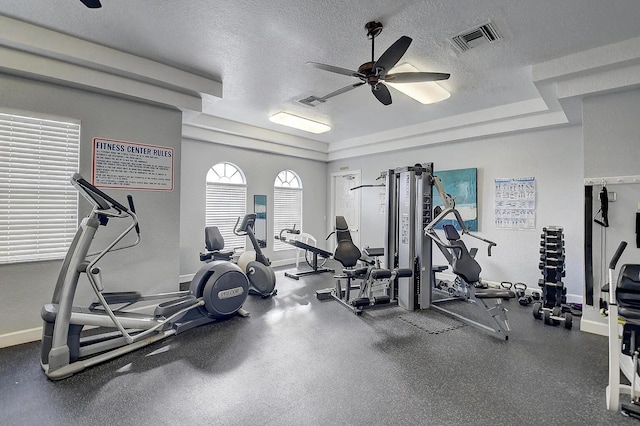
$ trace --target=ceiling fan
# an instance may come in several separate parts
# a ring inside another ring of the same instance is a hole
[[[100,2],[100,0],[80,0],[83,4],[89,8],[101,8],[102,6]]]
[[[389,74],[388,73],[404,55],[412,41],[410,37],[402,36],[385,51],[376,61],[374,57],[374,40],[381,33],[383,26],[380,22],[372,21],[366,24],[367,36],[372,41],[371,61],[363,64],[356,71],[315,62],[307,62],[308,65],[330,72],[360,78],[360,82],[344,87],[315,100],[323,102],[330,98],[352,90],[366,83],[370,85],[373,94],[383,105],[390,105],[392,101],[389,90],[383,81],[394,83],[412,83],[445,80],[451,76],[447,73],[423,72],[404,72]]]

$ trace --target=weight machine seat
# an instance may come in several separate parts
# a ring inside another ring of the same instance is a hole
[[[454,273],[464,279],[464,281],[470,284],[479,282],[480,276],[481,268],[477,261],[473,258],[453,225],[447,224],[442,227],[451,246],[457,247],[451,250],[453,259],[451,263],[452,269]]]
[[[618,306],[618,312],[621,317],[631,320],[640,320],[640,264],[626,264],[621,267],[616,289],[616,298]]]
[[[336,216],[336,230],[337,246],[334,253],[334,259],[338,261],[346,268],[351,268],[356,265],[361,256],[361,252],[355,244],[353,244],[346,220],[343,216]]]

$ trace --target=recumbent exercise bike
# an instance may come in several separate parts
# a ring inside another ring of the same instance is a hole
[[[256,214],[254,213],[246,214],[241,223],[239,217],[234,228],[234,234],[240,236],[248,236],[252,244],[254,251],[246,251],[239,256],[237,263],[240,268],[247,276],[250,285],[249,290],[249,294],[261,296],[263,298],[268,298],[277,294],[275,273],[268,258],[262,252],[254,233]],[[205,251],[200,253],[200,260],[205,262],[213,260],[219,260],[232,261],[234,250],[229,250],[223,251],[225,245],[223,236],[221,234],[218,227],[214,226],[207,226],[205,229]]]

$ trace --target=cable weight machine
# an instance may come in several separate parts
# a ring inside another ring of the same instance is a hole
[[[410,311],[430,308],[508,341],[510,328],[502,302],[515,296],[511,290],[482,288],[479,276],[481,268],[473,258],[475,248],[468,252],[456,230],[451,225],[447,237],[448,242],[444,242],[436,233],[434,227],[448,215],[453,215],[460,226],[463,234],[488,244],[488,254],[491,255],[491,248],[496,243],[469,232],[455,206],[453,198],[445,192],[441,182],[434,174],[433,163],[424,163],[388,170],[386,178],[386,213],[385,260],[387,268],[410,268],[413,272],[412,277],[400,278],[396,280],[392,289],[397,298],[399,306]],[[432,241],[437,245],[466,289],[464,297],[434,300],[432,292],[436,281],[432,263]],[[453,299],[468,302],[476,306],[489,325],[479,322],[443,307],[441,303],[447,303]],[[433,192],[434,186],[445,203],[444,208],[439,211],[434,219]]]
[[[402,167],[388,170],[386,177],[386,221],[385,244],[385,263],[387,268],[410,268],[413,272],[413,276],[408,278],[399,278],[395,284],[394,290],[400,307],[410,311],[429,308],[430,304],[432,279],[432,262],[431,241],[424,236],[423,229],[432,219],[432,195],[433,163],[425,163],[406,167]]]

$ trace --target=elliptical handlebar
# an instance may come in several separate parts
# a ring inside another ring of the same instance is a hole
[[[133,199],[133,196],[129,194],[128,196],[127,194],[127,198],[130,210],[135,214],[135,207]],[[140,235],[140,230],[139,223],[136,219],[135,224],[135,229],[137,234]]]
[[[96,256],[92,262],[94,264],[105,255],[110,252],[134,247],[140,243],[140,230],[137,216],[135,212],[135,206],[131,195],[127,196],[129,208],[116,200],[84,179],[78,172],[71,177],[70,182],[83,197],[92,204],[93,208],[89,217],[93,216],[98,218],[101,225],[107,225],[109,217],[114,218],[124,218],[129,217],[132,221],[126,229],[109,244],[104,248],[96,252],[88,253],[86,257],[91,257]],[[115,247],[127,234],[133,230],[134,228],[137,234],[134,242],[121,246]]]

